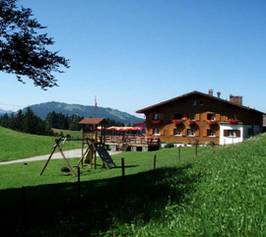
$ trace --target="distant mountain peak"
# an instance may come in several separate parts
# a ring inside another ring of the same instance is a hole
[[[63,102],[50,101],[50,102],[41,103],[28,106],[32,109],[35,114],[44,119],[45,118],[49,112],[53,112],[61,113],[67,115],[78,115],[82,117],[91,117],[95,116],[104,118],[108,118],[116,121],[119,122],[127,124],[132,124],[137,123],[142,121],[144,120],[128,113],[115,109],[108,107],[108,108],[97,106],[96,115],[95,112],[95,106],[91,105],[87,106],[86,105],[74,104],[70,104]],[[25,107],[24,110],[26,109]]]
[[[9,114],[14,112],[13,111],[1,109],[0,107],[0,115],[7,113]]]

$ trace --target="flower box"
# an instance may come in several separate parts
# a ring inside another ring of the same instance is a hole
[[[239,124],[239,120],[229,120],[229,124],[231,125],[235,125]]]
[[[159,120],[152,120],[152,123],[155,124],[160,124],[161,121]]]
[[[174,118],[173,123],[175,123],[176,126],[178,126],[182,124],[183,122],[183,120],[181,119],[175,119]]]
[[[190,120],[189,123],[190,126],[196,125],[197,124],[195,120]]]

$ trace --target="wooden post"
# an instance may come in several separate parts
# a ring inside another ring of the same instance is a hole
[[[42,175],[45,170],[47,166],[55,151],[58,146],[58,142],[55,143],[57,144],[55,144],[51,153],[43,168],[41,171],[40,176]]]
[[[80,166],[77,166],[77,186],[78,198],[82,197],[81,196],[80,181]]]
[[[97,167],[97,162],[96,149],[94,152],[94,169],[98,168]]]
[[[67,165],[71,172],[73,176],[76,176],[75,172],[72,167],[70,163],[66,157],[65,156],[60,146],[59,147],[59,151],[61,154],[63,158],[67,164]]]
[[[156,169],[156,163],[157,157],[155,153],[153,160],[153,169]]]
[[[124,158],[121,158],[121,164],[122,174],[122,178],[126,177],[125,176],[125,165]]]
[[[83,164],[84,150],[84,141],[82,138],[82,142],[81,153],[81,157],[82,157],[80,161],[81,163],[82,168],[83,168]],[[79,164],[78,165],[79,167]]]
[[[178,147],[178,151],[179,163],[181,160],[181,146]]]

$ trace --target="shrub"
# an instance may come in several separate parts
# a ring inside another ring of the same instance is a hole
[[[165,146],[165,148],[173,148],[174,146],[174,144],[172,143],[167,143]]]

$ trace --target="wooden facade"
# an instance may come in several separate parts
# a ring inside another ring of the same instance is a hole
[[[219,144],[220,132],[220,124],[237,124],[261,127],[262,125],[262,112],[243,106],[237,103],[242,103],[242,97],[230,97],[231,102],[211,95],[195,91],[154,105],[153,105],[137,111],[137,113],[144,113],[146,117],[146,136],[159,136],[161,141],[166,143],[170,142],[184,144],[191,144],[196,143],[205,144],[210,143]],[[239,136],[237,132],[235,136]]]

